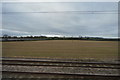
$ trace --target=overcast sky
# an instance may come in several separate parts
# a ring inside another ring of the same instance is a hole
[[[74,2],[68,3],[70,2],[59,3],[61,2],[47,3],[31,3],[27,2],[23,3],[16,3],[8,2],[2,4],[2,27],[3,25],[2,29],[0,29],[3,33],[3,34],[14,35],[39,35],[43,34],[48,35],[56,35],[75,36],[91,36],[110,37],[117,37],[118,35],[118,14],[116,14],[116,12],[118,9],[118,3],[116,2],[90,2],[86,3],[82,2]],[[96,11],[109,11],[107,12],[94,12]],[[76,11],[77,12],[72,12],[72,11]],[[66,12],[69,11],[71,12]]]

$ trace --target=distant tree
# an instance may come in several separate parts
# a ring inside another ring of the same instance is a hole
[[[9,35],[5,34],[4,33],[3,38],[8,38],[8,36]]]
[[[3,37],[5,40],[6,41],[7,41],[9,36],[6,34],[4,34]]]
[[[19,38],[17,36],[13,36],[13,38]]]
[[[32,34],[30,37],[31,38],[33,38]]]

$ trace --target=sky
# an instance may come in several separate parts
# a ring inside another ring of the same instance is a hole
[[[110,37],[117,37],[118,35],[118,13],[117,15],[118,7],[118,3],[116,2],[44,2],[30,2],[32,3],[26,2],[21,3],[19,2],[5,2],[3,3],[2,4],[2,28],[0,28],[3,34],[7,34],[12,36],[14,35],[18,36],[27,35],[51,35],[70,36],[83,36]]]
[[[0,0],[3,2],[119,2],[119,0]]]

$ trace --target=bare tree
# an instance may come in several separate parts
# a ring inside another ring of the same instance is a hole
[[[6,34],[4,34],[3,37],[5,41],[7,41],[9,36]]]

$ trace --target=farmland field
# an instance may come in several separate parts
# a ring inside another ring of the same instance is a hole
[[[23,41],[9,42],[3,42],[2,45],[2,56],[5,57],[16,57],[14,56],[22,57],[20,56],[27,57],[40,57],[45,58],[43,57],[48,58],[82,58],[86,59],[84,58],[102,59],[113,59],[117,58],[118,54],[118,42],[116,41],[96,41],[74,40],[45,40],[43,41],[25,41],[21,42]]]

